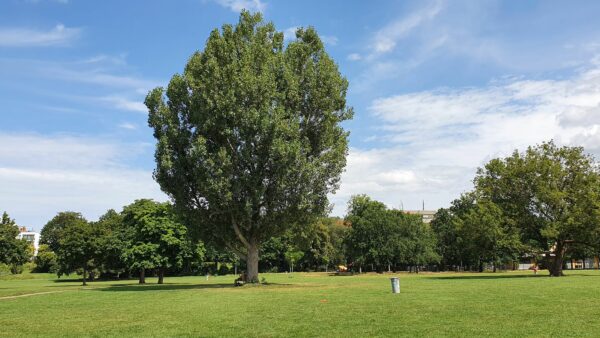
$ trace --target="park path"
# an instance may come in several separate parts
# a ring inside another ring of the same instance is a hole
[[[71,290],[59,290],[57,291],[53,291],[41,292],[25,294],[10,296],[8,296],[0,297],[0,300],[14,299],[16,298],[27,297],[31,296],[49,294],[66,292]]]

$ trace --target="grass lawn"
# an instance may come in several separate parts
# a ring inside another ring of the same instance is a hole
[[[80,281],[61,279],[45,274],[26,274],[16,277],[0,277],[0,336],[79,336],[116,337],[129,336],[286,337],[300,336],[304,337],[431,336],[469,336],[600,337],[600,271],[567,272],[567,277],[551,279],[544,270],[535,277],[532,272],[470,273],[395,274],[401,277],[401,294],[391,294],[389,275],[329,276],[323,273],[262,274],[270,284],[232,288],[233,276],[211,277],[207,282],[204,277],[167,277],[164,285],[137,285],[135,281],[106,281],[89,283],[89,287],[80,287]],[[11,298],[6,297],[36,293],[30,296]],[[154,283],[157,279],[149,278],[148,283]]]

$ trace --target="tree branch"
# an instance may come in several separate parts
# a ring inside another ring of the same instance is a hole
[[[250,247],[250,244],[241,232],[235,221],[232,218],[232,224],[234,231],[239,239],[242,243],[242,244],[248,248]]]
[[[239,250],[229,243],[225,243],[226,246],[243,260],[246,261],[247,259],[247,255]]]

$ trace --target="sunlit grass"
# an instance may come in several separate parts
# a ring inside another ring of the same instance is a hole
[[[135,280],[94,282],[82,288],[79,280],[57,279],[51,275],[25,275],[18,279],[0,279],[0,297],[38,293],[44,294],[0,300],[0,336],[200,336],[223,337],[228,336],[251,337],[332,336],[345,337],[388,336],[541,336],[550,337],[577,336],[597,336],[600,331],[600,273],[596,271],[569,272],[565,278],[549,278],[544,271],[535,276],[530,272],[471,274],[442,273],[438,274],[401,274],[401,294],[392,294],[388,275],[332,276],[323,273],[263,274],[269,285],[233,287],[234,276],[211,277],[208,281],[203,277],[168,277],[163,285],[137,285]],[[157,280],[149,278],[149,284]]]

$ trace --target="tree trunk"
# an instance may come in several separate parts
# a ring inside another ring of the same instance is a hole
[[[554,257],[552,257],[550,262],[549,267],[550,276],[557,277],[564,276],[563,272],[564,256],[565,250],[566,252],[566,247],[565,243],[560,242],[556,244],[556,249],[554,253]]]
[[[145,284],[145,269],[140,269],[139,278],[139,284]]]
[[[164,267],[160,267],[162,268],[159,268],[158,275],[158,284],[163,284],[165,270]]]
[[[259,252],[257,243],[255,241],[251,241],[247,249],[247,282],[252,283],[259,283],[258,274]]]
[[[86,278],[87,271],[85,267],[83,269],[83,284],[81,285],[85,286],[87,285]]]

